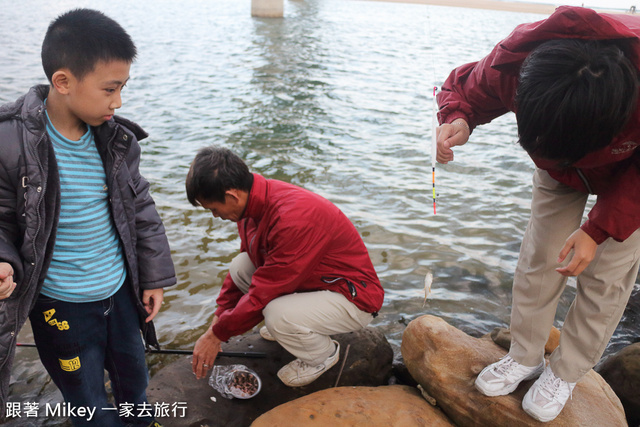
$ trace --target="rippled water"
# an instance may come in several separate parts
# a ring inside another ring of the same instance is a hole
[[[120,113],[140,123],[152,135],[143,142],[142,173],[151,181],[153,194],[168,232],[180,284],[166,291],[164,307],[156,323],[164,347],[189,349],[208,326],[227,266],[240,247],[235,224],[223,222],[189,205],[184,194],[184,179],[191,160],[199,148],[214,142],[239,152],[253,170],[268,177],[288,181],[324,195],[342,209],[361,232],[386,291],[384,307],[373,324],[383,330],[392,344],[398,346],[406,323],[423,314],[434,314],[476,336],[509,322],[512,277],[529,209],[532,162],[516,144],[515,120],[510,114],[474,131],[470,143],[457,151],[455,163],[437,166],[438,214],[432,214],[430,157],[431,87],[441,84],[452,67],[481,58],[518,23],[543,19],[540,15],[416,5],[336,0],[285,1],[285,19],[252,19],[249,0],[183,1],[55,1],[25,0],[0,7],[0,103],[14,100],[33,84],[45,81],[38,55],[47,22],[70,7],[88,6],[105,11],[129,31],[140,50]],[[18,349],[12,388],[13,400],[47,402],[61,399],[38,361],[35,349]],[[607,351],[618,349],[638,337],[638,291]],[[435,276],[431,295],[424,306],[423,278],[429,271]],[[168,356],[150,356],[152,374],[172,360]],[[574,293],[569,286],[558,311],[562,320]],[[40,425],[53,425],[61,421],[32,420]],[[32,340],[26,327],[19,339]]]

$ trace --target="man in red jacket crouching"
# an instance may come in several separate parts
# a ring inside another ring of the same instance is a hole
[[[187,198],[192,204],[210,210],[215,217],[236,222],[241,240],[241,253],[233,259],[217,301],[218,306],[210,328],[198,339],[193,354],[193,370],[197,378],[203,378],[213,365],[222,342],[248,331],[264,319],[265,325],[260,332],[264,338],[277,341],[297,358],[279,370],[278,377],[288,386],[294,387],[308,385],[338,362],[340,346],[329,335],[352,332],[365,327],[377,314],[382,305],[384,293],[365,246],[356,228],[338,208],[323,197],[291,184],[252,174],[244,162],[230,150],[213,146],[200,150],[192,163],[186,181]]]

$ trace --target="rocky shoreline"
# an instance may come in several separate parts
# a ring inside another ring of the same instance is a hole
[[[224,346],[224,351],[259,351],[268,354],[265,359],[226,358],[218,363],[242,364],[255,371],[262,379],[262,391],[252,399],[225,399],[204,380],[197,381],[191,372],[190,357],[183,357],[161,370],[151,380],[148,394],[151,402],[172,402],[185,399],[185,416],[170,416],[157,420],[167,427],[251,426],[256,427],[299,426],[392,426],[527,426],[540,424],[524,413],[520,407],[521,399],[532,382],[523,383],[512,395],[489,398],[476,391],[472,383],[483,366],[505,355],[510,341],[508,330],[501,329],[480,338],[472,337],[434,316],[422,316],[410,322],[404,333],[400,353],[395,354],[381,331],[370,327],[358,332],[334,336],[341,344],[341,358],[339,363],[313,383],[305,387],[291,388],[284,386],[276,376],[277,369],[294,358],[276,343],[265,341],[256,333],[233,338]],[[597,368],[601,374],[591,370],[577,386],[571,400],[557,419],[546,424],[552,426],[619,426],[640,424],[640,343],[636,343],[609,357]],[[545,350],[548,354],[557,346],[559,331],[553,330]]]

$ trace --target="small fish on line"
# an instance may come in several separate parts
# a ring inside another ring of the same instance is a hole
[[[431,292],[431,288],[433,280],[433,275],[430,271],[425,275],[424,282],[424,295],[423,308],[426,304],[427,298],[428,296]]]

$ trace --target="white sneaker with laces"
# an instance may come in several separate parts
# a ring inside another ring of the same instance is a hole
[[[259,331],[260,336],[264,339],[268,341],[277,341],[269,331],[266,326],[262,326]]]
[[[550,367],[548,365],[541,376],[532,386],[523,398],[522,406],[525,412],[539,421],[546,422],[553,420],[557,417],[564,407],[567,401],[571,396],[576,383],[570,383],[555,376]]]
[[[537,377],[544,370],[544,360],[537,366],[529,367],[519,364],[508,355],[497,362],[487,366],[480,373],[475,381],[475,387],[482,393],[487,396],[499,396],[509,394],[515,390],[522,381]]]
[[[296,359],[283,367],[278,371],[277,375],[285,385],[292,387],[297,387],[306,385],[312,383],[321,375],[337,363],[339,358],[340,346],[338,342],[334,340],[334,343],[336,347],[335,352],[322,363],[313,367],[298,359]]]

